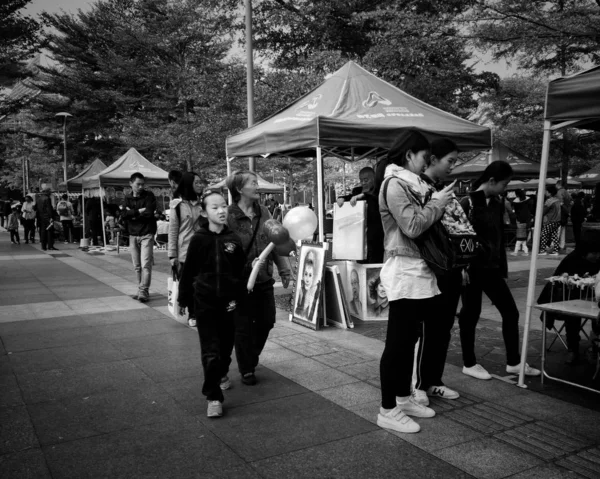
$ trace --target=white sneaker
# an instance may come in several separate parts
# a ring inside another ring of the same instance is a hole
[[[518,256],[518,252],[513,252],[509,254],[512,256]]]
[[[477,364],[468,368],[464,365],[462,372],[466,375],[479,379],[484,380],[489,380],[493,377],[479,364]]]
[[[441,386],[434,386],[430,387],[427,391],[427,395],[429,396],[452,400],[457,399],[460,397],[459,393],[443,385]]]
[[[421,390],[419,389],[415,389],[412,394],[412,396],[416,402],[424,406],[429,406],[429,399],[428,399],[426,391]]]
[[[541,371],[535,368],[531,367],[526,363],[525,366],[525,375],[528,376],[537,376],[541,375]],[[506,372],[508,373],[515,374],[519,374],[520,372],[520,363],[519,365],[511,366],[507,365],[506,368]]]
[[[397,407],[387,412],[383,412],[386,411],[381,407],[377,419],[377,425],[383,428],[392,430],[403,433],[416,433],[420,431],[420,426]]]
[[[212,418],[217,418],[222,416],[223,414],[222,402],[217,400],[213,400],[215,401],[208,401],[207,413],[207,417]]]
[[[417,417],[426,418],[430,418],[435,416],[436,414],[434,410],[419,403],[415,400],[414,396],[410,396],[407,401],[402,403],[397,400],[397,405],[399,409],[407,415]]]
[[[225,377],[221,378],[220,387],[221,390],[227,390],[231,388],[231,382],[228,376],[223,376]]]
[[[188,320],[188,325],[191,327],[196,327],[197,325],[196,319],[191,318],[189,319]]]

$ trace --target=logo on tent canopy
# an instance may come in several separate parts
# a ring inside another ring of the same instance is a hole
[[[391,106],[392,102],[374,91],[370,91],[367,100],[363,101],[362,105],[367,108],[372,108],[379,104],[387,106]]]
[[[138,160],[134,160],[129,163],[129,169],[123,171],[128,172],[136,172],[147,171],[151,172],[153,170],[152,169],[144,165]]]
[[[309,108],[307,109],[312,110],[316,108],[322,96],[323,95],[319,94],[311,99],[312,100],[307,100],[299,105],[299,106],[295,108],[296,111],[300,110],[304,108]]]

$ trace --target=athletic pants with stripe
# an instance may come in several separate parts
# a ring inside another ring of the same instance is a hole
[[[448,274],[437,278],[438,284],[441,294],[435,297],[436,302],[433,310],[433,314],[425,318],[421,324],[421,331],[416,360],[416,389],[426,390],[432,386],[440,386],[444,385],[442,378],[450,340],[462,287],[462,277],[461,270],[454,270]]]

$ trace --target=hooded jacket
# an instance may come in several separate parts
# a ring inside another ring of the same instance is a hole
[[[187,251],[187,255],[179,283],[179,305],[193,311],[203,302],[221,302],[226,303],[238,299],[243,293],[245,285],[243,276],[246,258],[240,238],[226,226],[221,233],[216,233],[203,226],[199,231],[193,235]]]
[[[188,248],[192,237],[200,228],[202,224],[201,217],[201,212],[202,208],[199,200],[195,205],[186,200],[176,199],[171,202],[169,221],[168,240],[168,254],[169,258],[176,258],[181,263],[185,262]]]

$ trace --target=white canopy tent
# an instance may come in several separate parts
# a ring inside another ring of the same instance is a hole
[[[571,76],[559,78],[550,82],[547,89],[545,109],[543,143],[534,232],[528,288],[526,314],[522,344],[521,363],[518,385],[525,388],[524,373],[527,354],[531,317],[533,312],[537,266],[543,214],[544,196],[548,166],[551,136],[553,132],[566,127],[600,131],[600,65]]]

